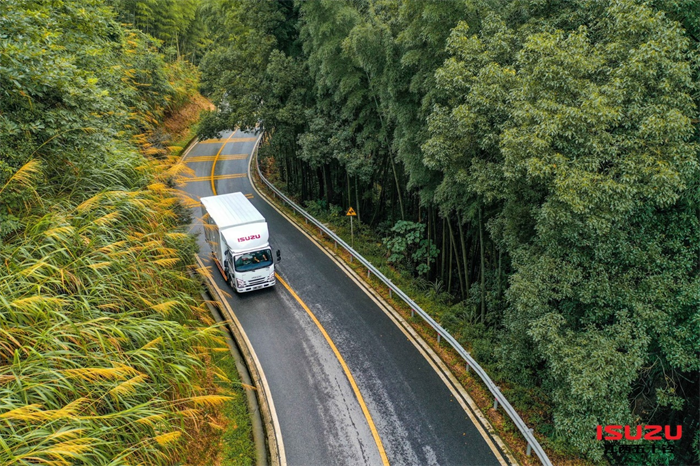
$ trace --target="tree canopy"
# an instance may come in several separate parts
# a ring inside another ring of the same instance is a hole
[[[594,460],[635,463],[637,456],[621,457],[593,438],[596,424],[683,424],[684,435],[671,454],[650,459],[663,464],[700,461],[698,380],[700,355],[700,219],[699,190],[700,18],[698,1],[504,2],[488,1],[315,0],[277,3],[239,2],[221,20],[240,33],[227,39],[225,51],[212,51],[203,59],[204,80],[222,110],[207,117],[202,133],[211,133],[226,127],[262,125],[270,136],[261,153],[273,156],[288,191],[302,199],[355,207],[364,222],[386,236],[387,258],[447,289],[460,305],[475,309],[485,339],[498,348],[489,356],[506,381],[549,394],[553,429],[545,432],[555,445],[564,445]],[[407,253],[423,241],[427,251],[437,248],[438,260],[415,263]],[[219,64],[229,56],[232,67]],[[255,35],[255,45],[243,39]]]

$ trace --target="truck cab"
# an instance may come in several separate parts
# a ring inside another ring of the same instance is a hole
[[[275,275],[274,262],[271,248],[265,249],[256,250],[235,254],[230,248],[227,252],[226,261],[224,267],[228,284],[238,292],[245,292],[275,285]]]

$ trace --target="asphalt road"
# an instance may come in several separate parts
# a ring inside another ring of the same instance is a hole
[[[210,266],[218,286],[232,295],[229,302],[251,343],[267,379],[280,427],[287,464],[294,466],[367,465],[489,465],[508,464],[492,440],[487,441],[484,427],[478,429],[436,369],[376,303],[318,247],[255,192],[247,176],[248,160],[257,138],[253,133],[223,133],[220,140],[201,141],[187,155],[185,161],[196,174],[182,188],[194,198],[212,195],[212,164],[219,153],[213,173],[216,193],[244,192],[268,221],[272,248],[281,250],[282,258],[276,271],[306,305],[326,333],[327,338],[311,316],[281,283],[272,288],[238,295],[228,287],[209,259],[209,248],[204,241],[200,223],[193,224],[193,231],[200,232],[200,257]],[[356,384],[356,390],[346,372],[349,371]],[[327,339],[335,344],[336,353]]]

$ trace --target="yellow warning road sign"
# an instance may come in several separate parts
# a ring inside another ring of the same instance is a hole
[[[357,215],[353,208],[351,206],[346,214],[346,216],[357,216]]]

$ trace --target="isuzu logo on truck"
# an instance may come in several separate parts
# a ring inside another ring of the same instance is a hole
[[[259,239],[262,237],[258,234],[254,234],[249,236],[243,237],[237,239],[238,242],[243,242],[255,239]]]

